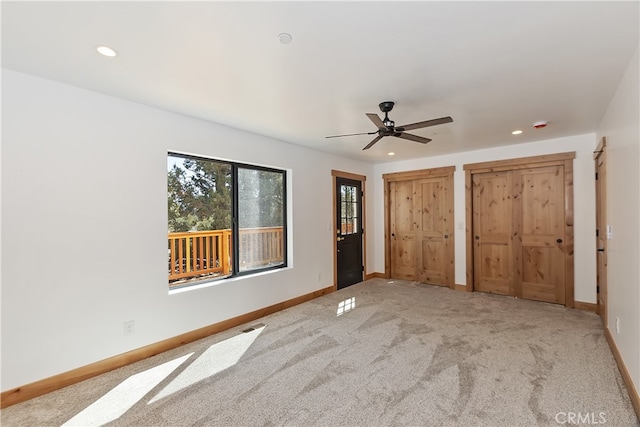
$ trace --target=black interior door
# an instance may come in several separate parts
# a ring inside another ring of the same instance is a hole
[[[360,181],[336,177],[336,199],[337,231],[337,288],[340,289],[362,281],[363,277],[362,236],[363,231],[362,216],[362,190]]]

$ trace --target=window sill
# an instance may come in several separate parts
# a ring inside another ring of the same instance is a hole
[[[258,272],[251,274],[247,274],[231,277],[218,279],[214,279],[191,285],[169,290],[167,294],[173,295],[192,291],[216,286],[222,284],[256,278],[256,277],[273,274],[294,268],[290,266],[285,267],[277,268]]]

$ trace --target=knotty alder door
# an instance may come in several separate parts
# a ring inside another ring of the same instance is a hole
[[[452,227],[453,217],[452,175],[432,176],[425,172],[424,178],[393,180],[388,181],[390,264],[390,277],[406,280],[413,280],[434,285],[453,286],[453,264],[454,260]]]
[[[510,172],[485,173],[473,175],[473,208],[474,242],[475,246],[474,255],[474,289],[478,291],[494,293],[505,295],[515,295],[514,265],[512,232],[513,226],[512,180],[513,176]]]
[[[597,270],[597,294],[598,312],[606,329],[608,325],[607,312],[607,256],[606,209],[606,138],[603,136],[595,152],[594,151],[596,188],[596,235],[597,249],[596,256],[597,262],[596,266]]]
[[[481,291],[509,295],[527,299],[565,304],[565,204],[564,183],[565,177],[562,165],[546,166],[473,174],[473,185],[474,289]]]
[[[391,263],[391,277],[404,280],[416,280],[417,274],[417,240],[414,230],[413,181],[390,182],[390,216],[391,232],[390,236],[391,254],[390,265]]]

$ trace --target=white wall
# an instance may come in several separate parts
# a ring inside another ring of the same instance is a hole
[[[333,279],[333,225],[331,168],[370,176],[373,166],[284,143],[279,141],[4,69],[2,75],[2,348],[2,391],[26,384],[332,285]],[[290,170],[293,267],[263,275],[216,282],[214,286],[168,295],[166,261],[167,204],[166,199],[166,154],[171,150],[282,168]],[[124,337],[123,322],[135,319],[135,335]]]
[[[634,382],[636,390],[640,390],[640,193],[640,118],[639,55],[637,50],[598,129],[598,137],[605,136],[607,140],[607,212],[607,222],[612,226],[613,236],[608,242],[608,266],[607,270],[608,296],[608,326]],[[616,318],[620,318],[620,333],[615,330]]]
[[[382,164],[374,166],[374,190],[376,219],[375,230],[384,230],[384,192],[382,175],[387,173],[450,166],[456,166],[454,177],[455,259],[455,284],[466,285],[465,202],[465,179],[464,164],[556,153],[575,151],[576,155],[574,162],[574,225],[575,247],[574,253],[575,267],[575,301],[596,303],[595,234],[595,196],[593,152],[596,142],[594,133],[526,144],[522,144],[482,150]],[[374,268],[379,272],[384,272],[384,235],[377,233],[375,243]]]

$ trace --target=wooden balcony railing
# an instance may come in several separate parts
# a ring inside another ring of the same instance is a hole
[[[169,282],[208,274],[228,275],[231,271],[230,264],[231,230],[215,230],[192,232],[168,233],[169,257]]]
[[[263,227],[259,228],[247,228],[238,230],[240,239],[239,246],[240,271],[245,271],[257,268],[264,267],[284,261],[284,252],[283,227]]]
[[[226,276],[232,273],[232,242],[230,229],[192,232],[168,233],[168,276],[170,284],[177,281],[202,276]],[[240,229],[240,243],[239,248],[240,270],[245,271],[284,262],[283,227],[264,227],[255,228]]]

